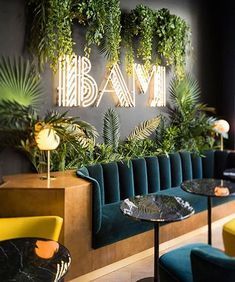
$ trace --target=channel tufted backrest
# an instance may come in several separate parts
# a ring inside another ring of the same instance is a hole
[[[195,154],[193,154],[191,155],[192,171],[193,179],[201,179],[203,177],[203,173],[202,158],[199,156]]]
[[[83,174],[95,179],[98,183],[100,187],[100,193],[101,205],[117,202],[126,198],[136,195],[142,195],[150,193],[154,193],[158,191],[179,186],[182,182],[182,181],[195,178],[221,178],[225,169],[232,166],[235,160],[235,152],[219,151],[205,151],[203,157],[187,152],[182,152],[169,154],[169,156],[164,155],[156,157],[150,157],[135,159],[128,162],[115,162],[104,164],[96,164],[83,169]]]
[[[203,153],[204,157],[202,157],[202,162],[203,174],[203,178],[213,178],[214,176],[214,151],[207,151]]]
[[[179,186],[182,182],[183,177],[182,170],[182,165],[181,158],[179,153],[169,154],[170,161],[171,179],[171,183],[172,187],[174,187]]]
[[[158,158],[154,157],[147,157],[145,158],[147,170],[148,186],[148,191],[149,193],[153,193],[159,191],[160,189],[160,171],[159,162]]]
[[[127,162],[118,162],[119,178],[120,195],[121,199],[125,199],[131,197],[133,197],[135,194],[134,185],[133,166],[131,161]]]
[[[104,193],[105,203],[109,203],[118,202],[121,200],[120,197],[120,192],[119,177],[119,173],[118,166],[116,162],[113,162],[105,164],[102,165],[103,169],[104,189]]]
[[[104,193],[105,195],[104,188],[103,170],[103,169],[101,164],[97,164],[89,166],[88,165],[87,169],[90,177],[95,179],[98,183],[100,188],[100,193],[101,203],[103,206],[105,202],[105,198]]]
[[[147,172],[147,168],[145,159],[141,158],[137,159],[132,160],[133,169],[134,181],[134,187],[135,195],[144,195],[148,194],[148,183]]]

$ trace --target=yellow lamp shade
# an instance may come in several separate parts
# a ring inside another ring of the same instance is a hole
[[[41,130],[40,130],[38,134],[35,137],[36,142],[39,149],[42,150],[53,150],[57,148],[60,142],[60,139],[55,130],[51,128],[45,128]]]
[[[220,119],[222,120],[218,120],[214,122],[214,124],[213,129],[217,132],[221,134],[226,133],[228,132],[230,128],[229,124],[226,120]]]

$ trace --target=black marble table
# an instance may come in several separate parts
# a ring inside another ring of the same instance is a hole
[[[234,196],[235,190],[235,183],[230,182],[230,181],[219,179],[206,178],[204,179],[198,179],[188,180],[184,181],[181,185],[181,187],[184,191],[195,194],[205,196],[207,196],[208,219],[208,244],[212,244],[211,220],[211,208],[212,204],[211,201],[211,197],[223,197]]]
[[[124,215],[126,215],[138,220],[152,222],[154,225],[154,277],[150,277],[139,280],[140,281],[160,281],[159,276],[159,224],[162,222],[168,222],[179,221],[191,216],[194,212],[193,208],[189,204],[188,202],[184,201],[179,197],[175,197],[166,195],[148,195],[144,196],[137,196],[132,198],[126,199],[122,202],[120,208]]]
[[[44,239],[32,238],[22,238],[18,239],[13,239],[0,242],[0,281],[3,282],[29,282],[27,281],[36,282],[56,282],[62,281],[67,272],[71,262],[71,258],[68,250],[62,245],[54,241]]]

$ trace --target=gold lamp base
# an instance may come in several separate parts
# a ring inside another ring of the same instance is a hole
[[[40,179],[43,180],[49,180],[47,179],[51,180],[55,180],[56,178],[56,176],[51,175],[48,179],[48,177],[46,174],[45,176],[41,176]]]
[[[48,150],[47,153],[47,175],[41,176],[40,179],[43,180],[47,180],[48,182],[48,184],[51,180],[55,180],[56,178],[55,176],[51,175],[50,174],[50,150]]]

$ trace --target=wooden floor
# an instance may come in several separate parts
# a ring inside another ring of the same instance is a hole
[[[95,273],[92,273],[89,278],[89,275],[76,279],[72,280],[71,282],[127,282],[133,282],[139,279],[153,275],[153,254],[146,257],[134,262],[126,264],[125,266],[118,269],[114,267],[115,271],[112,271],[112,267],[109,268],[111,272],[107,273],[107,268],[103,270],[105,274],[102,277],[102,269],[96,272],[97,277],[94,279]],[[160,255],[170,250],[189,243],[193,243],[200,242],[207,243],[207,226],[206,226],[197,230],[160,245]],[[222,225],[226,222],[235,217],[235,213],[223,219],[213,223],[212,228],[212,241],[213,241],[212,245],[218,248],[223,250],[222,233]],[[153,253],[153,249],[149,249],[150,254]]]

